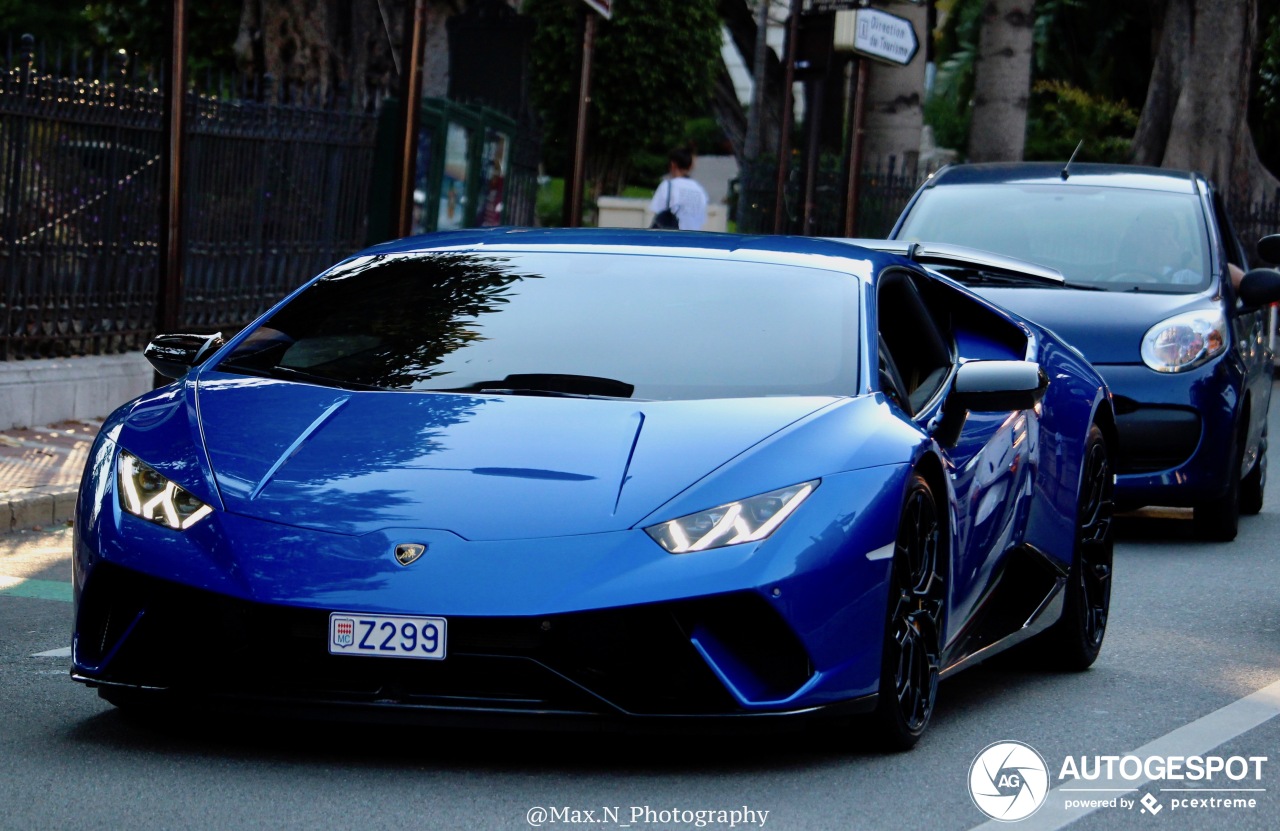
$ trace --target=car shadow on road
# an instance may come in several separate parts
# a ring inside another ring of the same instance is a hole
[[[1119,542],[1141,542],[1174,541],[1182,543],[1195,542],[1196,537],[1192,519],[1194,513],[1188,508],[1144,508],[1139,510],[1117,514],[1114,519],[1115,539]]]
[[[876,757],[882,752],[862,736],[858,722],[828,720],[803,728],[783,731],[740,728],[733,730],[596,731],[592,732],[477,728],[449,728],[268,719],[257,717],[212,715],[197,712],[174,716],[136,715],[110,709],[69,726],[63,738],[80,749],[153,755],[160,760],[214,758],[320,768],[357,766],[369,770],[402,771],[407,764],[419,770],[455,770],[460,767],[493,772],[548,770],[563,774],[588,774],[610,769],[668,774],[737,773],[811,769],[844,764],[859,756]]]

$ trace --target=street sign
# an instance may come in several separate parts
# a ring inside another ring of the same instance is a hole
[[[865,4],[866,0],[811,0],[809,7],[809,11],[814,13],[856,9],[861,7]],[[922,5],[926,0],[905,0],[905,2],[915,5]]]
[[[905,66],[911,62],[919,49],[919,45],[914,28],[910,20],[875,9],[861,8],[855,11],[837,14],[836,48],[851,48],[856,52],[892,64]]]
[[[611,19],[611,8],[613,4],[613,0],[583,0],[586,4],[607,19]]]

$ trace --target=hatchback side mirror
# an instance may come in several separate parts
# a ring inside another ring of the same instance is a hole
[[[1280,302],[1280,271],[1266,268],[1258,268],[1251,270],[1244,275],[1237,291],[1237,295],[1245,306],[1251,308],[1257,308],[1274,303]],[[1266,239],[1274,239],[1280,245],[1280,234]]]
[[[168,378],[177,379],[183,377],[189,370],[202,362],[214,353],[225,342],[220,333],[212,335],[180,334],[157,335],[145,348],[144,355],[158,373]]]
[[[1257,245],[1257,249],[1260,256],[1267,261],[1273,264],[1280,264],[1280,234],[1274,234],[1262,238]]]

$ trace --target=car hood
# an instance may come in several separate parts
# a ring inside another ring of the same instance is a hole
[[[214,478],[226,511],[315,530],[357,535],[393,526],[445,530],[470,540],[495,540],[609,532],[628,528],[712,471],[764,439],[839,398],[803,397],[656,402],[398,392],[356,392],[303,384],[206,372],[199,381],[197,394],[200,428]]]
[[[1002,288],[974,287],[976,292],[995,303],[1049,329],[1083,353],[1090,362],[1096,364],[1141,364],[1141,339],[1151,327],[1174,315],[1215,305],[1202,294],[1175,294],[1093,291],[1052,288]]]

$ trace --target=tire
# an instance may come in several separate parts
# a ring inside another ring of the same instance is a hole
[[[873,717],[875,738],[883,749],[902,752],[914,746],[926,730],[935,706],[940,665],[942,623],[945,609],[945,580],[946,524],[941,521],[933,491],[924,477],[914,472],[909,481],[900,517],[890,577],[889,596],[877,706]]]
[[[1237,536],[1240,515],[1242,511],[1242,484],[1243,442],[1238,434],[1233,440],[1229,453],[1230,465],[1226,490],[1218,497],[1194,505],[1193,519],[1197,536],[1207,541],[1230,542]]]
[[[1069,570],[1062,618],[1034,642],[1043,663],[1060,670],[1083,671],[1093,664],[1099,653],[1105,634],[1110,605],[1114,547],[1112,518],[1114,511],[1114,477],[1109,450],[1100,428],[1093,423],[1087,436],[1079,490],[1073,561]]]
[[[1267,467],[1266,457],[1267,445],[1267,433],[1265,427],[1259,445],[1258,455],[1254,465],[1248,474],[1243,477],[1240,486],[1240,513],[1244,515],[1255,515],[1261,512],[1264,503]]]

